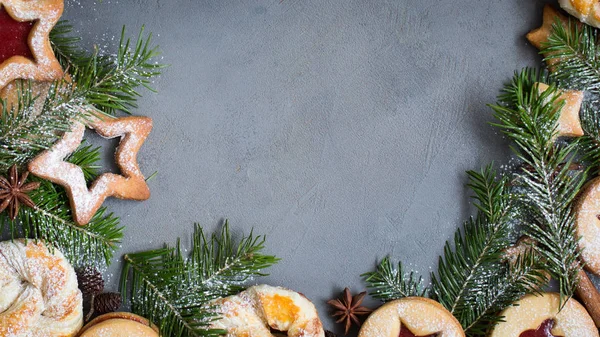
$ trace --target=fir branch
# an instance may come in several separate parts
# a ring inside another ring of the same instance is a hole
[[[65,160],[80,167],[84,174],[85,179],[88,183],[92,181],[99,175],[99,171],[101,167],[98,163],[100,160],[100,147],[95,147],[91,144],[85,144],[85,140],[72,154],[68,156]]]
[[[578,273],[580,266],[577,259],[579,255],[572,212],[572,203],[585,178],[585,172],[569,172],[573,156],[576,152],[577,141],[564,145],[559,145],[555,140],[560,112],[564,103],[557,100],[559,96],[555,85],[551,83],[549,88],[541,94],[535,83],[547,81],[546,77],[539,72],[531,69],[526,69],[520,73],[516,74],[511,83],[506,86],[499,98],[499,103],[491,106],[498,121],[497,126],[517,145],[512,148],[516,155],[529,169],[524,168],[518,173],[519,180],[525,190],[520,199],[531,218],[526,224],[528,235],[538,243],[540,256],[546,261],[546,266],[552,277],[558,280],[562,303],[571,297],[578,281]]]
[[[55,55],[57,59],[63,68],[64,69],[69,69],[72,67],[79,67],[84,65],[89,61],[88,53],[80,47],[81,38],[73,35],[73,27],[67,20],[60,20],[54,27],[50,34],[50,42]]]
[[[62,96],[58,94],[63,82],[57,82],[51,85],[47,96],[42,98],[32,96],[31,82],[25,82],[18,85],[17,92],[18,103],[10,108],[3,100],[0,121],[0,171],[4,171],[14,164],[22,165],[55,142],[58,138],[58,133],[70,130],[71,119],[79,114],[80,110],[63,103]],[[36,99],[44,99],[44,109],[37,111]],[[51,109],[45,107],[50,107],[52,102],[56,102],[56,107]]]
[[[242,290],[245,283],[257,276],[264,276],[262,270],[278,262],[276,257],[262,254],[265,237],[251,234],[236,242],[233,239],[226,222],[221,232],[207,238],[201,227],[197,226],[194,234],[192,252],[189,258],[184,258],[179,242],[175,248],[167,248],[125,255],[121,281],[121,293],[130,295],[133,312],[148,318],[159,326],[163,336],[219,336],[225,332],[219,330],[209,329],[210,322],[217,318],[217,314],[207,304],[210,300],[235,294]]]
[[[422,297],[427,296],[428,289],[424,288],[422,282],[422,276],[417,278],[414,272],[405,273],[401,262],[399,262],[397,268],[394,267],[388,256],[380,262],[375,271],[366,273],[361,275],[365,280],[371,296],[384,302],[411,296],[417,296]]]
[[[157,46],[152,46],[152,34],[144,35],[144,27],[141,28],[136,41],[132,43],[131,39],[125,37],[125,27],[123,27],[116,55],[112,57],[100,54],[97,48],[91,53],[84,52],[78,45],[79,39],[71,35],[72,28],[68,23],[64,22],[56,26],[51,37],[55,53],[72,76],[76,85],[74,96],[82,98],[96,108],[106,113],[113,114],[118,110],[129,113],[131,109],[137,107],[136,102],[141,95],[138,90],[140,86],[152,91],[151,83],[152,79],[160,74],[160,70],[166,66],[154,61],[160,54]]]
[[[590,103],[585,102],[582,106],[581,119],[583,129],[585,133],[579,140],[580,149],[579,153],[582,153],[582,160],[588,163],[591,170],[590,174],[594,176],[600,174],[600,114],[596,113],[597,108],[592,106]]]
[[[511,244],[509,236],[513,226],[512,222],[515,212],[515,203],[511,195],[507,176],[496,179],[496,173],[490,164],[480,172],[468,171],[470,179],[468,186],[475,192],[475,205],[479,211],[477,217],[466,222],[463,231],[459,229],[455,235],[454,248],[446,242],[443,258],[440,258],[437,275],[432,274],[432,292],[436,299],[458,319],[468,336],[482,336],[493,325],[501,320],[497,313],[509,306],[525,294],[536,291],[545,283],[545,279],[540,277],[541,268],[533,257],[529,256],[519,259],[517,263],[510,265],[504,262],[503,251]]]
[[[552,25],[552,31],[546,43],[543,44],[540,53],[546,55],[545,60],[547,63],[552,64],[552,77],[559,81],[564,85],[582,90],[589,91],[596,93],[600,93],[600,61],[599,52],[597,44],[597,30],[589,25],[577,25],[569,22],[567,25],[557,22]]]
[[[64,190],[48,181],[39,180],[41,184],[40,188],[32,192],[30,196],[36,204],[36,208],[22,208],[16,221],[11,221],[4,214],[0,220],[0,224],[4,227],[8,226],[13,238],[24,236],[28,238],[41,239],[60,249],[73,265],[95,264],[99,260],[103,260],[107,265],[111,264],[113,255],[123,236],[123,228],[119,226],[119,219],[112,214],[108,214],[105,208],[101,208],[87,225],[82,227],[73,222],[68,199]]]
[[[479,289],[473,289],[473,293],[470,293],[467,302],[472,303],[473,307],[462,312],[463,322],[469,322],[468,324],[462,323],[464,329],[467,336],[485,336],[495,324],[502,322],[504,317],[499,314],[501,311],[512,305],[526,294],[531,293],[539,293],[542,286],[546,284],[548,280],[544,270],[544,266],[540,263],[539,258],[533,251],[528,251],[518,257],[514,263],[497,265],[497,269],[490,273],[489,278],[484,286]]]
[[[463,231],[457,230],[454,240],[454,250],[448,241],[444,249],[444,257],[439,259],[438,276],[432,275],[432,289],[439,302],[447,308],[464,324],[467,320],[461,320],[462,312],[471,310],[472,304],[465,300],[473,293],[474,288],[487,286],[487,281],[491,272],[490,267],[496,268],[495,264],[501,260],[501,253],[510,243],[509,235],[511,230],[509,214],[513,211],[513,204],[508,196],[506,176],[496,181],[496,175],[490,164],[480,174],[469,170],[470,181],[469,185],[475,193],[476,207],[480,210],[480,214],[475,219],[471,219],[465,223]]]
[[[56,54],[69,70],[71,75],[52,84],[46,93],[33,97],[31,83],[27,82],[19,87],[17,95],[19,103],[15,106],[9,107],[3,102],[0,120],[0,170],[4,170],[16,163],[21,165],[27,162],[54,143],[62,132],[68,131],[74,119],[84,120],[99,113],[113,113],[118,109],[130,114],[130,109],[136,106],[136,101],[140,94],[136,89],[141,86],[152,90],[150,84],[153,77],[158,76],[163,65],[157,63],[153,60],[159,55],[157,47],[151,47],[151,35],[144,37],[143,27],[135,43],[125,37],[124,28],[115,59],[99,55],[97,49],[93,54],[84,53],[76,44],[80,39],[69,36],[72,27],[63,22],[53,33],[53,45]]]

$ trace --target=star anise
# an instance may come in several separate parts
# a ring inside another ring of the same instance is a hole
[[[353,323],[360,327],[360,322],[357,316],[366,315],[372,312],[372,310],[361,305],[366,292],[362,292],[354,297],[348,288],[345,288],[341,299],[329,300],[327,303],[332,306],[335,310],[331,316],[339,317],[336,323],[344,322],[345,326],[345,334],[347,336]]]
[[[9,218],[13,220],[16,219],[19,209],[20,203],[29,207],[35,207],[35,202],[26,194],[40,187],[40,182],[34,182],[24,183],[27,179],[29,172],[24,172],[19,178],[17,167],[18,166],[14,165],[10,167],[8,174],[8,178],[0,176],[0,213],[7,210]]]

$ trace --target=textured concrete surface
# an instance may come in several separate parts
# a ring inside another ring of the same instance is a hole
[[[138,157],[145,174],[159,173],[150,183],[153,195],[146,203],[109,200],[108,206],[122,217],[126,231],[121,253],[160,247],[164,243],[174,243],[177,237],[188,238],[196,221],[212,231],[227,217],[236,233],[248,233],[251,228],[268,235],[267,251],[284,259],[261,281],[284,286],[303,292],[321,308],[326,328],[334,328],[324,302],[347,285],[357,292],[365,287],[359,275],[372,269],[379,258],[389,255],[426,275],[435,267],[444,243],[471,212],[464,171],[492,162],[505,163],[509,155],[506,141],[489,125],[490,111],[484,104],[493,103],[500,87],[520,67],[538,65],[539,57],[522,36],[541,21],[542,1],[504,0],[487,1],[377,0],[268,0],[262,1],[148,0],[104,1],[69,2],[65,16],[74,24],[87,43],[111,50],[124,23],[133,35],[143,23],[163,49],[164,62],[172,65],[155,84],[159,94],[146,94],[135,113],[153,117],[156,127]],[[110,270],[113,288],[121,266],[117,261]]]

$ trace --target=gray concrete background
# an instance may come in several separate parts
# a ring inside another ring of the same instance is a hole
[[[477,169],[491,161],[505,163],[510,154],[505,140],[488,125],[491,113],[485,104],[493,102],[502,84],[520,67],[539,65],[539,56],[523,37],[526,32],[540,24],[543,1],[495,0],[434,1],[430,0],[270,0],[260,1],[150,0],[106,1],[69,1],[65,15],[90,47],[93,43],[112,51],[123,24],[133,36],[144,23],[164,52],[162,61],[171,65],[155,83],[158,94],[146,93],[135,113],[153,117],[155,128],[138,156],[144,173],[159,172],[151,183],[152,197],[147,203],[111,200],[106,204],[121,217],[127,231],[119,254],[160,247],[181,237],[185,243],[197,221],[211,232],[227,217],[236,233],[248,233],[251,228],[268,235],[267,251],[284,259],[261,282],[284,286],[303,292],[318,305],[327,329],[334,326],[324,302],[347,286],[358,292],[364,288],[359,274],[372,270],[378,260],[388,254],[426,275],[435,267],[444,243],[471,212],[464,170]],[[116,288],[120,265],[118,260],[109,271],[112,288]]]

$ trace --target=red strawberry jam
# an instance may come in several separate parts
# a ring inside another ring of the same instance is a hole
[[[543,321],[541,325],[535,330],[527,330],[521,333],[519,337],[561,337],[553,335],[551,331],[554,326],[555,322],[553,319],[548,319],[544,321]]]
[[[33,56],[28,43],[28,38],[34,23],[35,22],[20,22],[13,19],[1,5],[0,8],[0,64],[13,56],[22,56],[33,59]]]

